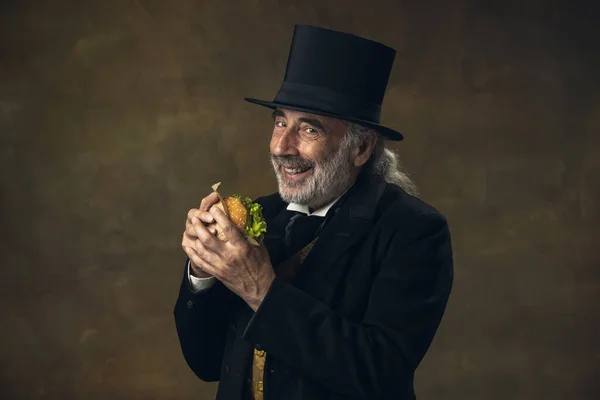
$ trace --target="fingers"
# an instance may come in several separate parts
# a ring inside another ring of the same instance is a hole
[[[184,247],[184,250],[191,262],[193,267],[206,273],[214,276],[215,275],[211,272],[215,269],[203,259],[197,252],[194,248],[190,247]]]
[[[182,241],[182,248],[194,265],[207,273],[216,276],[215,267],[210,263],[216,261],[216,253],[222,245],[222,242],[216,238],[217,233],[215,220],[212,214],[207,211],[220,200],[217,193],[213,192],[204,198],[201,203],[199,208],[193,208],[188,211]]]
[[[217,193],[216,192],[212,192],[211,194],[202,199],[199,209],[202,211],[206,212],[215,204],[219,202],[219,198]]]
[[[203,223],[197,221],[191,226],[192,232],[192,236],[196,237],[195,245],[199,241],[207,248],[212,252],[218,252],[222,247],[222,242],[215,237],[215,234],[210,232],[209,228],[216,233],[215,227],[206,227]],[[195,250],[199,251],[198,250],[197,245]]]
[[[182,243],[182,247],[184,251],[193,264],[197,266],[201,265],[201,260],[196,252],[193,247],[191,247],[188,245],[183,245]]]
[[[197,235],[194,227],[192,226],[200,221],[206,225],[208,230],[211,234],[216,235],[217,233],[215,226],[215,221],[212,215],[208,212],[201,211],[198,209],[190,209],[188,212],[186,221],[185,226],[186,226],[185,233],[190,236],[194,237],[198,236]]]
[[[197,238],[197,233],[194,227],[193,223],[188,222],[186,225],[185,234],[191,238],[193,239]],[[217,231],[214,224],[209,225],[205,226],[206,228],[213,236],[217,234]],[[198,223],[197,219],[196,218],[194,223]]]
[[[186,222],[191,222],[192,218],[197,218],[201,220],[203,222],[209,224],[214,222],[213,216],[208,212],[199,210],[200,209],[190,209],[187,215],[187,218]]]
[[[182,247],[185,251],[185,247],[189,247],[195,250],[196,240],[198,240],[197,233],[193,232],[192,234],[188,234],[187,230],[183,235],[182,243]],[[193,227],[189,228],[189,229],[193,230],[194,228]]]
[[[214,226],[209,225],[208,227],[207,225],[207,230],[213,235],[217,235],[217,231]]]
[[[184,251],[193,264],[193,267],[215,277],[219,276],[218,272],[214,264],[218,257],[211,251],[197,238],[189,238],[185,234],[182,246]]]
[[[188,252],[187,247],[195,251],[196,246],[196,242],[201,236],[203,242],[207,243],[207,245],[212,245],[215,243],[220,241],[216,240],[216,236],[217,232],[214,226],[205,226],[201,223],[195,218],[194,219],[196,224],[186,223],[186,228],[183,234],[182,241],[182,247],[187,254]],[[217,242],[210,241],[209,239],[210,237],[214,238]]]
[[[210,208],[210,212],[214,218],[216,222],[222,229],[228,241],[235,243],[239,243],[241,241],[245,241],[241,232],[239,228],[218,208],[214,206]]]
[[[193,248],[187,248],[186,252],[192,261],[203,271],[219,279],[222,279],[222,274],[218,266],[220,263],[220,257],[213,251],[204,244],[202,240],[196,239],[193,244]]]

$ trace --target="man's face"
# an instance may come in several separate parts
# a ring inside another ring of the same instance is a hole
[[[308,205],[310,207],[320,207],[337,197],[352,183],[357,169],[353,166],[352,149],[347,140],[345,140],[348,124],[340,120],[297,111],[278,109],[273,113],[274,123],[274,128],[270,146],[271,158],[279,186],[279,192],[284,201]]]

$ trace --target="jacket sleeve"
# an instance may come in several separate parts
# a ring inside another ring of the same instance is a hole
[[[217,280],[211,287],[196,293],[191,290],[187,272],[187,260],[186,267],[174,310],[175,325],[183,355],[187,363],[194,373],[203,381],[212,382],[219,380],[225,344],[228,320],[232,298],[232,292]]]
[[[415,221],[416,229],[411,238],[395,233],[374,279],[367,309],[361,323],[352,322],[337,313],[328,306],[279,278],[274,281],[267,295],[245,329],[244,338],[250,342],[261,346],[265,351],[289,365],[299,373],[315,380],[336,393],[370,399],[393,399],[402,397],[400,381],[412,379],[415,370],[429,347],[443,315],[450,292],[453,278],[453,267],[450,235],[445,218],[439,214],[430,214]]]

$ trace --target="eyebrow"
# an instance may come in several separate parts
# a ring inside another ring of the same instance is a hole
[[[280,116],[285,117],[285,113],[282,111],[278,109],[275,109],[272,114],[272,118],[274,119],[278,116]]]
[[[303,117],[298,118],[299,123],[306,123],[311,125],[318,129],[323,130],[321,131],[326,131],[328,130],[325,125],[315,118]],[[277,109],[273,111],[272,115],[273,119],[274,119],[279,116],[283,117],[287,117],[286,116],[285,112],[279,109]]]

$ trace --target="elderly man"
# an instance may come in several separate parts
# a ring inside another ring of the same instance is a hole
[[[414,372],[430,345],[445,310],[454,275],[449,230],[444,216],[414,196],[414,185],[400,169],[394,153],[385,148],[385,140],[402,140],[402,134],[379,123],[380,110],[396,51],[389,47],[354,35],[310,26],[296,26],[283,84],[274,101],[246,100],[273,109],[274,126],[270,146],[272,162],[278,182],[278,192],[258,199],[268,226],[262,247],[251,246],[230,221],[214,204],[219,200],[214,193],[203,199],[200,207],[189,211],[182,243],[188,258],[175,310],[176,326],[185,360],[197,376],[204,381],[219,381],[217,400],[266,399],[304,400],[333,399],[414,399]],[[225,243],[215,237],[214,222],[223,228],[228,239]]]

